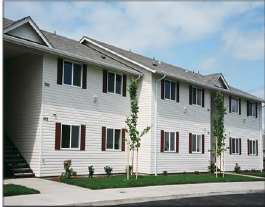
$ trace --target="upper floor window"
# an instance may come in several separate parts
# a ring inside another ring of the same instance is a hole
[[[201,135],[192,134],[192,152],[202,152],[202,139]]]
[[[63,70],[63,84],[70,85],[74,86],[81,87],[82,81],[82,65],[80,64],[73,63],[68,61],[64,61]]]
[[[176,144],[175,133],[173,132],[165,132],[165,141],[164,148],[164,152],[174,152],[176,151],[175,146],[176,146],[175,142]]]
[[[108,72],[107,79],[108,92],[112,93],[121,94],[122,90],[122,75],[120,74],[115,73],[111,72]]]
[[[64,149],[79,149],[80,137],[80,126],[78,125],[70,125],[62,124],[61,139],[61,148]]]
[[[248,107],[249,107],[248,111],[249,109],[249,116],[257,117],[256,116],[256,112],[257,114],[256,107],[256,103],[251,102],[250,101]]]
[[[176,83],[168,80],[165,80],[165,99],[172,100],[176,100]]]
[[[198,105],[201,106],[202,104],[202,89],[192,87],[192,104]]]
[[[239,113],[239,100],[236,98],[231,98],[231,112],[234,113]]]
[[[107,130],[107,134],[106,149],[113,150],[120,150],[121,148],[121,129],[114,129],[108,128]]]
[[[232,138],[232,154],[239,154],[239,138]]]
[[[250,155],[256,155],[256,140],[249,140],[249,151]]]

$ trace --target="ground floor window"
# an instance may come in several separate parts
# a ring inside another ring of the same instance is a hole
[[[175,133],[173,132],[165,132],[165,141],[164,148],[164,152],[174,152],[176,151],[175,146],[176,145],[175,142],[176,144],[175,139]]]
[[[121,148],[121,129],[116,129],[108,128],[107,130],[107,134],[106,149],[111,150],[120,150]]]
[[[239,138],[232,138],[232,154],[239,154]]]
[[[202,139],[201,135],[199,135],[193,134],[192,137],[192,152],[198,153],[202,152]]]
[[[80,126],[78,125],[72,125],[62,124],[61,141],[61,148],[64,149],[79,149],[80,141]]]
[[[249,149],[250,155],[256,155],[256,141],[254,140],[249,140]]]

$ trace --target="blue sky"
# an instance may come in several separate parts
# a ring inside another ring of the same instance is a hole
[[[52,32],[56,30],[57,34],[63,35],[78,40],[85,35],[104,42],[150,57],[187,69],[198,71],[203,74],[222,72],[229,84],[260,97],[264,97],[264,2],[173,2],[119,2],[8,2],[4,2],[4,17],[16,20],[30,15],[40,28]]]

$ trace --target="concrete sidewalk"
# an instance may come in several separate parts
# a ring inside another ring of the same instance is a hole
[[[4,184],[10,183],[22,185],[39,190],[41,194],[4,197],[4,205],[114,205],[128,203],[134,203],[179,198],[215,195],[238,194],[258,192],[264,191],[264,181],[250,182],[240,182],[218,183],[191,184],[179,185],[156,186],[114,189],[96,190],[91,190],[79,187],[37,178],[22,179],[13,179],[5,180]]]

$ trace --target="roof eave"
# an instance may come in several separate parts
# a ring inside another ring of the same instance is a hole
[[[36,49],[41,51],[53,54],[62,56],[63,57],[69,58],[97,65],[102,66],[106,68],[118,70],[126,72],[130,74],[139,76],[143,76],[143,73],[138,72],[133,70],[129,70],[125,68],[117,66],[99,61],[94,60],[86,57],[81,56],[71,53],[56,49],[41,45],[36,43],[21,39],[11,36],[4,34],[3,36],[5,41],[17,44],[23,46],[25,46],[32,49]]]

